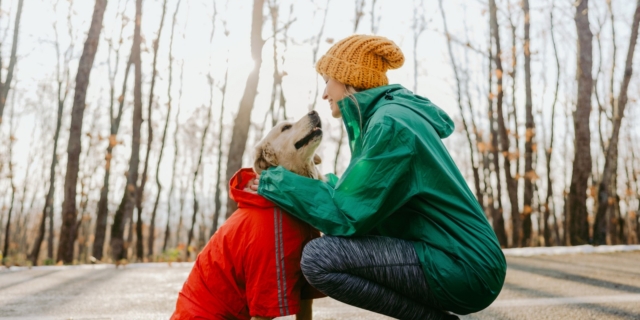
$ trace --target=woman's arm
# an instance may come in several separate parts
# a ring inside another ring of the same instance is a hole
[[[367,233],[383,220],[408,201],[413,195],[410,175],[414,152],[413,145],[414,137],[405,130],[399,130],[391,123],[381,122],[373,125],[366,134],[362,154],[353,160],[335,187],[326,182],[315,180],[297,175],[281,167],[271,168],[261,174],[258,193],[277,204],[286,211],[329,235],[344,236]]]

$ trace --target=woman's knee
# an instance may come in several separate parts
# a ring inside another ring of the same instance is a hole
[[[301,261],[301,267],[303,274],[307,277],[316,275],[324,272],[324,266],[322,262],[324,260],[321,256],[323,251],[322,248],[322,238],[316,238],[305,245],[303,249]]]
[[[336,270],[340,266],[336,266],[336,257],[330,253],[335,251],[335,245],[332,245],[335,241],[334,237],[324,236],[310,241],[303,249],[301,263],[301,269],[303,274],[312,285],[319,282],[324,282],[329,274]]]

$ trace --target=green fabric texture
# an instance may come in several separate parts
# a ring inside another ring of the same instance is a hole
[[[340,179],[331,174],[326,181],[313,180],[292,173],[281,167],[272,168],[262,173],[258,193],[275,203],[286,211],[329,235],[338,236],[379,235],[405,239],[413,242],[427,280],[438,301],[444,309],[460,314],[466,314],[482,310],[493,302],[502,288],[506,271],[506,262],[496,237],[480,206],[441,140],[453,133],[454,123],[447,114],[427,99],[416,95],[399,85],[390,85],[362,91],[340,101],[339,105],[348,134],[352,157],[348,167]]]

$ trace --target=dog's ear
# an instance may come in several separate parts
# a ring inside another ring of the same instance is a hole
[[[269,143],[261,143],[255,148],[254,161],[254,170],[258,175],[263,171],[273,166],[277,166],[278,164],[277,158],[273,148]]]
[[[314,164],[317,165],[322,163],[322,160],[320,156],[316,154],[314,154],[313,159]]]

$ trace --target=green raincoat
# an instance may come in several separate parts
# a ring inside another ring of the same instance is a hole
[[[441,140],[453,132],[454,124],[447,114],[425,98],[416,95],[399,85],[390,85],[371,89],[354,94],[356,102],[348,97],[338,102],[348,134],[352,157],[348,167],[340,179],[330,174],[326,182],[311,179],[294,174],[281,167],[272,168],[262,173],[258,193],[277,204],[286,211],[315,227],[327,235],[338,236],[380,235],[412,241],[431,289],[442,308],[460,314],[466,314],[482,310],[492,303],[502,288],[506,271],[506,262],[497,239],[480,206]]]

